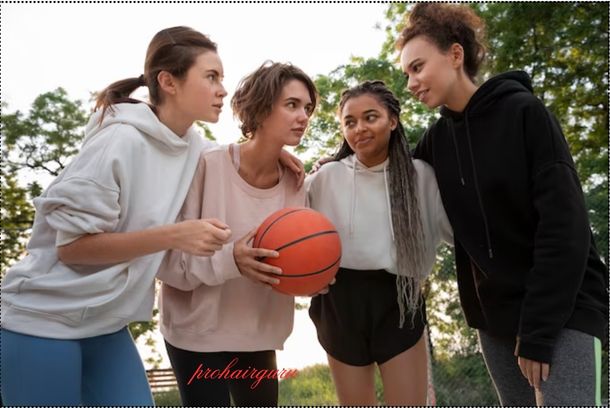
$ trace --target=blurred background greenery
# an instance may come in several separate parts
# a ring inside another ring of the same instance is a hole
[[[604,260],[608,258],[608,3],[598,2],[521,3],[471,3],[485,21],[488,33],[488,60],[479,77],[482,81],[497,73],[515,69],[525,70],[532,78],[535,93],[559,119],[576,164],[584,192],[596,243]],[[24,253],[34,214],[31,200],[40,194],[43,187],[36,181],[22,186],[19,175],[24,171],[37,170],[56,176],[79,148],[91,103],[71,99],[62,88],[40,94],[28,112],[12,111],[6,103],[2,102],[1,127],[3,164],[1,168],[2,222],[1,274]],[[460,309],[451,250],[444,247],[439,254],[439,261],[427,287],[434,391],[434,402],[439,405],[494,405],[498,402],[480,354],[475,332],[467,327]],[[394,42],[402,26],[405,14],[413,4],[393,3],[387,5],[385,20],[377,28],[386,31],[386,41],[381,45],[378,58],[366,59],[356,57],[315,80],[322,101],[313,118],[307,136],[296,152],[307,156],[306,168],[310,168],[313,162],[334,152],[341,138],[335,113],[341,91],[365,79],[382,79],[403,102],[403,119],[410,143],[414,146],[426,127],[437,117],[437,113],[429,111],[408,94],[404,77],[398,66]],[[328,368],[322,364],[302,369],[297,377],[280,383],[280,401],[281,405],[331,405],[337,403]],[[156,328],[156,322],[131,324],[134,337],[147,336]],[[159,405],[178,405],[179,399],[176,390],[155,395]],[[606,346],[603,362],[602,398],[607,402],[608,380],[608,355]],[[211,140],[215,137],[202,125],[202,133]],[[379,387],[379,399],[384,400]]]

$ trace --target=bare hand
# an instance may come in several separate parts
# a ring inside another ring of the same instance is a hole
[[[310,172],[310,174],[312,174],[318,171],[322,166],[323,165],[334,160],[334,158],[332,157],[324,157],[319,159],[314,163]]]
[[[220,250],[231,236],[231,231],[226,224],[216,219],[193,219],[174,224],[174,235],[172,238],[172,249],[179,250],[197,256],[211,256],[215,251]]]
[[[523,375],[528,381],[530,385],[536,389],[540,390],[541,379],[545,382],[548,378],[550,369],[550,365],[546,363],[543,363],[521,357],[518,357],[518,364]]]
[[[234,243],[234,256],[235,262],[242,275],[258,283],[271,284],[278,284],[279,280],[272,275],[282,275],[282,270],[279,268],[260,261],[259,259],[266,258],[276,258],[280,256],[276,251],[260,248],[253,248],[248,244],[252,240],[256,233],[256,228]]]
[[[294,173],[297,178],[297,189],[301,188],[303,184],[305,177],[304,165],[297,157],[282,149],[279,160],[284,166]]]

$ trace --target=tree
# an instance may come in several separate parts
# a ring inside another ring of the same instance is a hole
[[[10,114],[2,114],[2,134],[4,143],[8,152],[14,154],[16,158],[7,155],[6,162],[19,170],[26,169],[45,172],[52,176],[57,176],[65,167],[69,159],[77,153],[84,135],[84,129],[88,115],[82,108],[82,101],[71,101],[63,87],[56,90],[42,94],[35,99],[28,114],[24,116],[20,111]]]
[[[25,115],[19,111],[12,113],[4,113],[8,107],[4,102],[0,119],[3,144],[2,155],[3,162],[2,175],[2,195],[3,199],[2,218],[3,243],[2,250],[2,276],[10,264],[23,256],[25,246],[34,217],[34,211],[30,201],[42,193],[42,185],[35,180],[26,187],[20,185],[19,180],[27,171],[50,176],[57,176],[65,166],[67,162],[77,151],[84,134],[83,130],[87,119],[87,113],[83,110],[81,101],[71,101],[63,87],[53,91],[42,94],[35,99],[29,112]]]
[[[30,201],[30,197],[27,189],[19,186],[17,182],[17,178],[13,169],[8,169],[3,166],[0,170],[1,174],[1,190],[2,206],[0,212],[1,216],[2,242],[0,264],[0,276],[4,276],[6,270],[14,260],[21,258],[25,250],[25,246],[29,233],[34,215],[34,209]]]
[[[30,201],[42,192],[42,185],[35,180],[26,187],[21,186],[18,181],[26,171],[56,177],[65,166],[67,161],[77,152],[79,144],[83,137],[83,130],[87,116],[80,101],[71,101],[64,89],[60,88],[37,96],[27,116],[19,111],[6,114],[7,103],[2,103],[1,132],[3,142],[2,157],[3,162],[2,175],[2,195],[3,199],[2,220],[3,243],[2,250],[2,276],[10,264],[23,256],[24,248],[34,217],[34,211]]]
[[[604,258],[608,262],[608,180],[607,176],[608,156],[608,55],[607,51],[609,10],[605,2],[576,2],[545,4],[535,3],[509,2],[505,3],[475,3],[470,6],[484,19],[487,29],[488,47],[487,64],[483,67],[480,77],[487,78],[497,73],[518,69],[524,70],[531,76],[535,93],[558,118],[570,147],[584,191],[595,240]],[[380,57],[396,63],[398,56],[393,46],[405,23],[405,15],[413,5],[402,3],[393,3],[387,6],[385,26],[386,40],[382,46]]]
[[[486,22],[489,41],[489,55],[486,74],[523,68],[531,77],[535,93],[558,118],[575,160],[577,170],[584,189],[596,242],[606,261],[608,260],[608,180],[607,176],[608,156],[608,51],[608,7],[606,3],[588,2],[569,2],[544,5],[529,3],[487,3],[474,5]]]

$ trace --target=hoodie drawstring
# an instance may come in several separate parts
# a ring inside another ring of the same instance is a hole
[[[351,205],[349,223],[349,237],[353,236],[354,226],[355,201],[356,189],[356,169],[357,163],[354,159],[354,162],[352,168],[352,184]]]
[[[465,186],[465,180],[463,174],[460,157],[459,155],[458,148],[457,140],[454,127],[453,120],[449,119],[448,118],[448,123],[454,146],[454,151],[455,151],[458,168],[460,180],[462,186]]]
[[[357,179],[356,174],[358,163],[355,159],[352,168],[352,189],[350,209],[349,222],[349,233],[350,237],[353,236],[354,228],[354,221],[356,201],[356,183]],[[388,218],[392,240],[395,243],[395,235],[392,220],[392,211],[389,193],[388,172],[388,163],[383,167],[384,175],[384,180],[385,192],[386,204],[388,212]]]
[[[392,211],[389,193],[389,190],[387,176],[387,166],[388,165],[384,166],[384,176],[385,188],[386,202],[388,213],[389,222],[392,239],[393,242],[395,242],[395,237],[392,219]]]
[[[477,196],[478,201],[484,224],[486,238],[487,242],[489,259],[493,259],[493,254],[487,217],[485,212],[481,195],[478,183],[478,175],[477,175],[472,146],[469,127],[468,117],[465,113],[464,117],[465,119],[466,135],[467,141],[470,154],[471,163],[474,179],[474,185]]]

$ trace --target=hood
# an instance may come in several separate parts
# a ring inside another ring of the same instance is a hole
[[[466,115],[473,117],[485,114],[495,103],[498,100],[509,94],[524,92],[532,93],[533,89],[529,75],[523,71],[511,71],[493,77],[480,86],[470,99],[463,112],[456,112],[451,110],[444,106],[440,110],[441,116],[455,120],[460,120]]]
[[[388,171],[389,163],[389,157],[380,164],[370,167],[365,166],[364,164],[357,159],[356,154],[351,154],[350,156],[343,158],[340,162],[344,164],[352,173],[351,198],[349,225],[349,235],[352,236],[354,231],[354,224],[357,195],[356,193],[357,175],[360,171],[361,174],[366,173],[383,174],[384,181],[387,212],[389,219],[389,223],[391,231],[392,240],[395,240],[393,225],[391,215],[392,213],[389,192]]]
[[[371,167],[368,167],[358,160],[355,154],[351,154],[340,161],[350,169],[354,171],[365,171],[375,173],[383,173],[387,168],[389,164],[389,156],[386,160],[379,164]]]
[[[161,144],[169,154],[179,154],[188,148],[191,138],[197,134],[193,127],[189,128],[184,138],[177,135],[160,121],[147,103],[122,103],[116,104],[107,110],[101,123],[102,110],[100,109],[93,113],[85,129],[85,138],[82,145],[84,146],[103,130],[112,125],[119,124],[127,124],[136,128],[139,132],[145,136],[155,140]]]
[[[469,121],[477,117],[483,116],[493,109],[497,101],[509,95],[517,93],[533,93],[531,79],[525,71],[511,71],[493,77],[480,86],[470,99],[463,112],[455,112],[443,106],[440,112],[446,121],[455,152],[460,182],[462,186],[466,186],[458,145],[466,142],[469,152],[470,165],[473,175],[473,183],[484,227],[484,233],[486,238],[489,259],[493,259],[493,250],[488,219],[484,206],[479,185],[478,175],[473,152]],[[461,138],[456,137],[455,123],[461,122],[464,127],[465,137]]]

